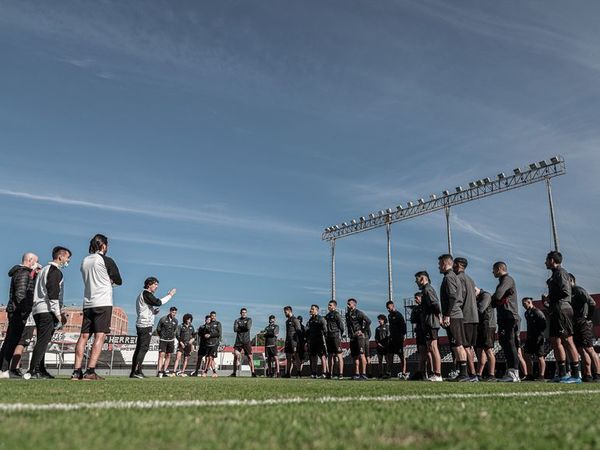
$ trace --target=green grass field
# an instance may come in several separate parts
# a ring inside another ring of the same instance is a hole
[[[600,448],[600,424],[597,407],[600,396],[600,385],[564,385],[532,383],[511,384],[487,383],[470,384],[385,381],[368,381],[282,380],[239,378],[200,379],[184,378],[133,380],[125,378],[112,378],[102,382],[72,382],[66,379],[31,381],[4,380],[0,382],[0,450],[29,449],[182,449],[199,448],[304,449],[395,448],[401,447],[420,448]],[[125,401],[232,400],[263,400],[298,398],[299,403],[205,404],[198,406],[169,406],[122,409]],[[7,411],[8,404],[68,404],[113,401],[101,409]],[[317,401],[324,397],[346,397],[343,402]],[[363,397],[398,396],[394,399],[368,400]],[[540,396],[559,391],[560,395]]]

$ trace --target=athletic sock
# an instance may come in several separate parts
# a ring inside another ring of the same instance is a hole
[[[461,377],[465,377],[468,376],[467,373],[467,362],[465,361],[459,361],[459,372]]]
[[[566,362],[564,361],[558,361],[557,363],[558,365],[559,377],[563,377],[566,376]]]
[[[86,372],[90,374],[96,373],[95,372],[95,367],[88,367],[87,371]]]
[[[571,377],[574,378],[579,378],[580,376],[579,366],[579,362],[574,362],[576,363],[571,362],[573,363],[570,363],[571,373]]]

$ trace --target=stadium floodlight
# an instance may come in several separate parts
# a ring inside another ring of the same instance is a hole
[[[503,173],[499,173],[497,176],[498,179],[501,180],[505,178],[506,178],[506,177],[505,173],[501,172]]]
[[[484,185],[484,184],[483,180],[477,180],[476,183],[478,187],[480,187]]]
[[[403,210],[403,206],[401,205],[399,205],[396,207],[397,211],[401,211]]]
[[[365,222],[365,220],[366,220],[364,216],[362,216],[359,218],[360,222]]]
[[[519,169],[521,168],[515,168],[513,171],[515,176],[516,174],[517,176],[522,174],[521,170]]]
[[[383,216],[385,215],[385,211],[384,210],[380,210],[379,212],[379,216]]]
[[[462,193],[463,191],[463,190],[462,186],[457,186],[455,189],[457,193]]]
[[[430,197],[431,200],[434,200],[438,197],[434,194],[431,194]]]
[[[477,183],[475,182],[469,182],[469,187],[472,189],[477,187]]]
[[[336,231],[340,229],[341,228],[337,225],[335,225],[334,228]]]
[[[541,168],[543,168],[547,167],[548,164],[547,163],[545,160],[541,160],[543,161],[539,161],[538,163]]]
[[[483,183],[486,184],[486,185],[491,183],[491,181],[489,177],[487,177],[483,179]]]
[[[538,169],[538,165],[535,163],[531,163],[529,166],[530,169],[532,170],[536,170]]]
[[[408,201],[407,204],[408,207],[410,208],[414,206],[414,203],[412,201]]]
[[[550,158],[550,162],[553,164],[558,164],[560,162],[560,158],[557,156],[553,156],[555,157]]]
[[[389,214],[391,214],[393,212],[391,208],[389,208],[385,211]]]
[[[351,222],[352,225],[355,225],[357,223],[356,219],[352,219]]]
[[[450,192],[448,190],[444,190],[442,193],[444,197],[445,196],[446,197],[450,195]]]
[[[375,214],[374,213],[370,213],[369,216],[370,219],[374,219],[375,218]]]
[[[422,205],[425,203],[424,199],[422,198],[421,197],[418,201],[419,204]]]

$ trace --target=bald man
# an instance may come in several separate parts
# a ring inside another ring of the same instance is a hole
[[[0,353],[0,361],[1,367],[0,378],[10,378],[11,374],[9,370],[12,357],[24,331],[27,320],[32,310],[36,274],[39,269],[38,256],[30,252],[23,255],[21,264],[15,266],[7,273],[11,279],[9,299],[6,310],[8,317],[8,326],[5,340]]]

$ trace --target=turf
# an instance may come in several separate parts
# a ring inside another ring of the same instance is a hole
[[[48,381],[0,381],[0,403],[74,403],[113,400],[177,400],[266,399],[296,397],[348,397],[394,395],[426,395],[435,397],[388,402],[309,403],[276,405],[185,407],[154,409],[57,411],[28,411],[0,413],[0,450],[17,449],[131,449],[249,448],[256,449],[302,448],[307,449],[390,448],[406,447],[415,448],[600,448],[600,427],[596,415],[597,394],[547,397],[444,398],[445,394],[470,394],[545,391],[600,390],[596,385],[564,385],[529,383],[513,384],[463,384],[445,383],[433,384],[395,381],[367,382],[313,380],[227,379],[160,379],[132,380],[124,378],[112,378],[102,382],[73,382],[63,379]]]

